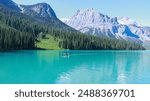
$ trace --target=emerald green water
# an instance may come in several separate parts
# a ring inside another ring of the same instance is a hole
[[[150,51],[146,50],[148,51],[19,51],[0,53],[0,84],[150,84]]]

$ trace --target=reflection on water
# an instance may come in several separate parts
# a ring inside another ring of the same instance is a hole
[[[19,52],[0,53],[0,83],[16,83],[41,84],[56,84],[54,83],[61,84],[115,84],[122,84],[129,83],[133,84],[140,83],[149,83],[150,85],[150,61],[149,63],[150,57],[150,51],[17,51]]]

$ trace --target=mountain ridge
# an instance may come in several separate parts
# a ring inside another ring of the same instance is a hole
[[[70,19],[59,19],[61,20],[68,25],[77,30],[78,30],[83,33],[87,34],[91,34],[97,36],[104,36],[112,38],[122,39],[130,41],[138,42],[138,43],[150,41],[150,28],[146,26],[144,26],[131,19],[127,17],[120,17],[122,18],[116,17],[110,17],[101,13],[98,12],[93,9],[86,9],[82,10],[77,10],[77,12],[72,16],[68,18]]]
[[[17,3],[16,3],[11,0],[0,0],[0,3],[7,7],[8,8],[19,12],[20,10],[20,8],[19,8]]]
[[[22,8],[21,13],[24,13],[28,15],[34,16],[37,15],[35,16],[40,16],[48,19],[51,18],[57,18],[57,17],[54,11],[50,6],[49,4],[45,3],[36,3],[38,4],[30,5],[20,5],[21,10]]]
[[[33,16],[41,17],[49,19],[50,18],[57,18],[57,17],[54,11],[49,4],[42,2],[44,3],[39,3],[31,5],[26,5],[18,4],[11,0],[1,0],[0,3],[10,9],[15,11],[23,13],[27,15],[31,16],[35,17]]]

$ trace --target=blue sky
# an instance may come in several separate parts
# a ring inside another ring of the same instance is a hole
[[[71,16],[79,9],[94,8],[95,10],[107,15],[114,17],[115,16],[126,16],[131,18],[135,20],[144,25],[146,25],[150,26],[150,0],[12,0],[16,2],[16,3],[23,4],[33,4],[43,2],[45,2],[51,5],[55,12],[59,19],[60,18],[65,18]]]

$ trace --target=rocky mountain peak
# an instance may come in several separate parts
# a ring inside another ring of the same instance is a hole
[[[97,36],[101,36],[113,38],[122,39],[132,41],[141,42],[150,41],[150,29],[149,27],[145,27],[141,25],[135,21],[127,17],[110,17],[101,13],[96,11],[96,10],[89,8],[91,9],[77,10],[77,12],[73,16],[67,19],[62,19],[62,21],[73,28],[80,31],[81,32],[87,34],[91,34]]]
[[[21,5],[22,11],[22,13],[24,13],[28,15],[34,15],[46,18],[57,18],[55,13],[53,9],[51,8],[49,4],[45,3],[37,3],[39,4],[31,5]]]

